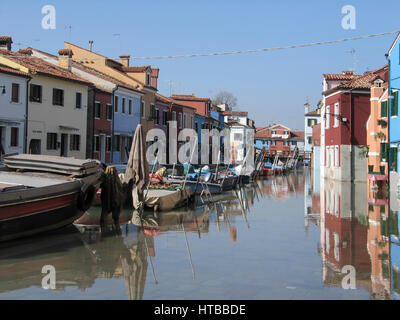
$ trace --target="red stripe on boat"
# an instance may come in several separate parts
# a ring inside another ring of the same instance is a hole
[[[4,219],[20,217],[21,216],[47,211],[72,204],[77,202],[77,194],[76,194],[62,195],[55,198],[40,200],[22,204],[18,204],[0,208],[0,220]]]

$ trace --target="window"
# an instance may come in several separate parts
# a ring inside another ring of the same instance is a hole
[[[78,92],[76,92],[76,107],[77,109],[81,109],[82,105],[82,93]]]
[[[339,167],[339,146],[335,146],[334,153],[335,151],[334,157],[335,163],[335,167]]]
[[[120,144],[120,135],[114,135],[114,151],[118,151],[119,152],[121,147]]]
[[[122,109],[121,113],[124,114],[126,113],[125,105],[126,99],[124,98],[122,98]]]
[[[130,98],[129,103],[128,111],[129,115],[132,115],[132,101]]]
[[[339,103],[336,103],[334,106],[334,116],[335,114],[334,121],[334,126],[332,126],[336,128],[339,127]]]
[[[56,150],[57,148],[57,133],[47,133],[47,150]]]
[[[112,110],[112,106],[111,104],[107,104],[106,109],[107,107],[107,120],[112,120],[112,112],[113,114]]]
[[[119,105],[119,97],[117,96],[115,96],[114,101],[114,112],[117,113],[119,108],[118,103]]]
[[[42,101],[42,86],[33,84],[31,84],[30,87],[30,101],[35,102],[41,103]]]
[[[174,121],[178,120],[176,118],[176,113],[174,110],[172,113],[172,120]]]
[[[149,85],[150,87],[151,83],[151,77],[150,73],[147,73],[146,76],[146,85]]]
[[[60,89],[53,88],[53,105],[63,106],[64,104],[64,91]]]
[[[95,102],[95,117],[96,119],[100,119],[101,118],[102,110],[102,106],[100,102]]]
[[[186,114],[184,114],[183,119],[183,125],[185,129],[187,126],[187,118]]]
[[[274,130],[272,130],[272,134],[276,134],[276,131]]]
[[[330,111],[330,106],[327,106],[326,109],[326,119],[325,128],[329,128],[330,120],[330,113],[329,115]]]
[[[391,116],[397,116],[398,114],[398,91],[394,92],[393,93],[394,99],[393,97],[392,101]]]
[[[194,128],[193,121],[194,123],[194,118],[195,117],[191,116],[191,123],[190,128]]]
[[[289,144],[289,142],[288,141],[284,141],[284,146],[288,146]]]
[[[141,102],[140,114],[141,118],[144,118],[145,116],[145,103],[146,102],[142,101]]]
[[[100,136],[96,135],[94,137],[94,150],[95,152],[99,152],[100,150]]]
[[[156,124],[160,124],[160,113],[159,109],[157,109],[155,110],[156,120]]]
[[[179,127],[181,130],[182,126],[182,113],[180,113],[178,115]]]
[[[312,137],[310,136],[306,138],[308,139],[307,140],[308,144],[312,144]]]
[[[234,133],[234,141],[242,141],[242,133]]]
[[[167,125],[168,117],[168,112],[167,111],[163,111],[163,125]]]
[[[381,117],[387,117],[387,113],[388,109],[387,106],[388,102],[386,101],[382,101],[381,104]]]
[[[272,146],[276,146],[276,140],[272,140],[271,143]]]
[[[12,127],[11,129],[11,133],[10,146],[13,147],[18,147],[19,143],[18,144],[19,136],[19,128],[17,127]]]
[[[311,127],[317,123],[317,120],[315,119],[308,119],[307,122],[307,126],[310,127]]]
[[[110,152],[111,150],[111,138],[112,137],[108,136],[106,138],[106,152]]]
[[[154,104],[150,104],[150,118],[154,120],[156,119],[156,113]]]
[[[70,137],[70,151],[80,151],[80,135],[76,134],[71,134]]]
[[[11,101],[17,103],[19,102],[19,84],[15,83],[12,83],[12,92]]]

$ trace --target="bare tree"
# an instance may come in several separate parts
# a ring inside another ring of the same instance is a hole
[[[214,104],[226,104],[231,108],[235,107],[237,104],[237,98],[231,93],[227,91],[220,91],[215,97],[213,101]]]

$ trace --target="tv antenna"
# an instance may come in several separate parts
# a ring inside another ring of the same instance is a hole
[[[71,25],[69,26],[65,26],[64,30],[65,28],[65,30],[69,29],[69,42],[71,42],[71,36],[72,30],[72,26]]]
[[[356,72],[356,66],[358,61],[356,55],[356,51],[353,47],[350,51],[346,51],[346,53],[350,53],[353,57],[353,68],[352,70],[355,74]]]

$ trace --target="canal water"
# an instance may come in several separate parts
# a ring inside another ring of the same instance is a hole
[[[321,182],[306,169],[297,173],[257,181],[238,190],[215,197],[216,203],[155,215],[149,211],[142,220],[136,212],[125,210],[121,215],[121,229],[119,233],[110,226],[101,232],[98,225],[100,210],[94,207],[79,220],[79,224],[49,234],[0,245],[0,299],[239,299],[398,299],[400,291],[400,257],[397,213],[389,211],[386,199],[372,198],[366,184],[355,185]],[[42,273],[42,267],[52,265],[56,272],[56,289],[42,289],[42,281],[46,274]]]

